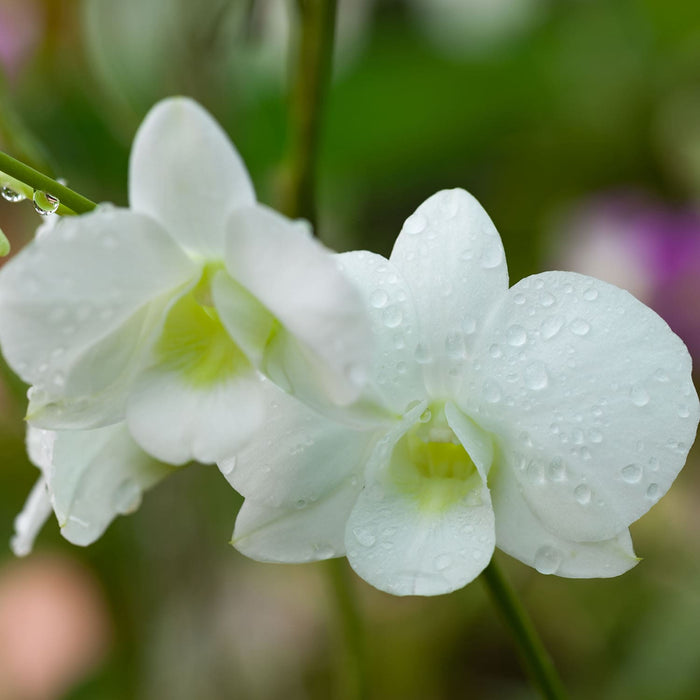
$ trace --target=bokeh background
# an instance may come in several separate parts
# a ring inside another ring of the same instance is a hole
[[[334,78],[325,113],[319,176],[320,237],[338,250],[364,248],[387,255],[403,221],[419,203],[438,189],[460,186],[472,191],[491,215],[504,238],[512,282],[542,269],[574,269],[623,285],[663,315],[700,361],[700,4],[693,0],[340,0]],[[147,495],[138,513],[118,519],[98,543],[84,550],[63,542],[53,519],[45,527],[30,558],[16,561],[3,544],[37,474],[23,453],[25,388],[3,368],[0,390],[0,700],[235,699],[243,700],[344,698],[342,638],[326,565],[280,566],[252,563],[227,545],[240,500],[214,467],[188,466]],[[0,148],[59,176],[90,199],[126,204],[128,148],[136,128],[151,104],[169,94],[189,94],[203,103],[229,131],[252,173],[261,201],[275,205],[286,141],[286,112],[295,5],[284,0],[0,0]],[[632,529],[641,564],[617,580],[577,581],[544,576],[503,555],[496,554],[525,601],[575,699],[696,700],[700,695],[700,480],[697,449],[668,495]],[[447,597],[397,600],[353,579],[364,615],[375,698],[436,699],[461,697],[514,700],[533,698],[509,638],[479,581]],[[0,225],[18,251],[40,221],[29,203],[0,203]]]

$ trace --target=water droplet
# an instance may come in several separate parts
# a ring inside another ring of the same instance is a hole
[[[660,368],[655,371],[654,376],[655,379],[660,382],[669,382],[669,378],[668,374],[662,369]]]
[[[566,478],[566,473],[565,466],[562,459],[559,457],[555,457],[549,464],[547,468],[547,475],[550,480],[555,481],[564,481]]]
[[[462,328],[463,332],[467,335],[471,335],[476,329],[476,324],[477,326],[476,320],[472,317],[467,315],[463,318],[462,323]]]
[[[416,360],[419,364],[425,364],[430,363],[432,359],[430,351],[427,345],[423,343],[419,343],[416,347],[414,352],[414,356]]]
[[[525,295],[521,293],[517,293],[514,297],[514,303],[517,305],[522,305],[525,303],[526,299]]]
[[[579,484],[574,490],[574,497],[579,504],[583,505],[587,505],[591,500],[592,494],[591,490],[587,485],[583,484]]]
[[[398,333],[394,336],[394,348],[398,350],[403,349],[405,346],[405,339],[403,335],[404,334]]]
[[[3,186],[1,190],[2,197],[7,201],[13,203],[19,202],[25,199],[25,195],[21,193],[14,190],[8,186]]]
[[[126,480],[119,486],[114,495],[113,506],[117,512],[125,515],[134,512],[139,506],[141,502],[141,490],[136,482],[132,480]]]
[[[527,340],[527,333],[522,326],[516,324],[510,326],[507,330],[506,337],[509,344],[514,347],[519,347],[525,344]]]
[[[33,196],[33,200],[35,209],[40,215],[45,216],[56,212],[60,203],[58,198],[46,192],[40,190],[36,190]]]
[[[548,545],[541,547],[536,551],[534,564],[537,571],[548,575],[556,573],[562,563],[563,557],[562,553],[557,549]]]
[[[498,267],[504,259],[504,254],[502,246],[499,240],[492,240],[485,245],[480,258],[481,266],[485,269],[492,269]]]
[[[306,507],[308,505],[308,501],[303,498],[299,498],[295,503],[296,508],[298,509],[302,509]]]
[[[62,388],[66,382],[65,375],[61,372],[56,372],[53,377],[52,380],[53,385],[58,388]]]
[[[650,399],[649,395],[645,389],[639,385],[633,385],[630,390],[629,395],[630,399],[635,406],[642,407],[648,404]]]
[[[400,325],[403,317],[401,310],[398,305],[393,305],[385,308],[382,316],[384,325],[389,328],[394,328]]]
[[[375,308],[379,308],[384,307],[387,303],[389,298],[387,293],[382,289],[378,289],[373,291],[371,295],[369,300],[371,305]]]
[[[588,334],[590,330],[590,324],[583,319],[577,318],[572,321],[570,325],[570,329],[574,334],[582,337]]]
[[[603,440],[603,435],[601,431],[597,429],[591,429],[589,432],[589,438],[592,443],[600,444]]]
[[[445,342],[445,349],[448,356],[449,357],[456,360],[464,358],[466,353],[464,339],[463,335],[458,332],[454,332],[447,335]]]
[[[317,543],[312,546],[312,558],[316,560],[321,560],[328,559],[333,557],[335,553],[334,548],[330,544],[324,543]]]
[[[370,547],[374,545],[376,540],[375,536],[367,529],[358,527],[353,529],[353,533],[358,542],[362,545],[366,547]]]
[[[679,405],[677,410],[679,418],[685,418],[689,417],[690,413],[688,406],[683,404],[684,405]]]
[[[422,423],[426,423],[430,421],[432,416],[431,409],[427,409],[420,415],[419,420]]]
[[[583,292],[583,296],[584,300],[589,301],[595,301],[598,297],[598,292],[594,287],[589,287]]]
[[[651,483],[647,489],[646,494],[648,498],[653,499],[657,499],[660,493],[660,489],[657,483]]]
[[[406,220],[404,224],[404,230],[409,234],[415,235],[420,233],[425,230],[427,223],[426,218],[421,214],[415,213]]]
[[[361,386],[365,383],[367,378],[365,370],[362,365],[355,363],[349,363],[345,369],[345,374],[349,381],[356,386]]]
[[[540,298],[540,305],[546,308],[552,306],[556,301],[555,297],[549,292],[544,292]]]
[[[530,364],[525,368],[524,377],[525,384],[529,389],[537,391],[545,389],[548,384],[548,375],[544,364],[538,360]]]
[[[224,476],[230,475],[233,471],[235,467],[237,458],[234,456],[219,463],[219,467],[221,472]]]
[[[643,472],[641,467],[636,464],[630,464],[621,469],[621,473],[622,479],[626,482],[632,484],[637,483],[641,480]]]
[[[548,340],[557,335],[563,325],[563,318],[553,316],[545,319],[540,326],[540,331],[543,338]]]
[[[485,400],[489,403],[493,404],[497,403],[501,400],[502,396],[501,389],[495,381],[491,380],[484,381],[483,390],[483,396]]]
[[[402,375],[406,373],[407,371],[407,363],[403,361],[399,361],[396,366],[396,371],[397,369],[398,374]]]
[[[435,568],[439,571],[443,571],[448,568],[449,568],[452,563],[452,560],[450,556],[446,554],[441,554],[435,558],[434,565],[435,563]]]
[[[504,354],[503,353],[500,346],[499,345],[494,343],[489,348],[489,354],[492,358],[496,359],[502,356]]]

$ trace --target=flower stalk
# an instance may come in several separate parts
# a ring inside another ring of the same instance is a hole
[[[299,31],[296,60],[290,94],[289,117],[289,144],[282,176],[281,211],[292,218],[304,218],[315,226],[317,213],[315,197],[318,148],[323,105],[331,76],[337,0],[297,0]]]
[[[546,700],[565,700],[567,695],[550,656],[541,640],[533,623],[519,599],[493,558],[489,564],[481,574],[481,578],[488,590],[493,602],[498,609],[503,619],[508,627],[517,646],[519,655],[533,682]]]

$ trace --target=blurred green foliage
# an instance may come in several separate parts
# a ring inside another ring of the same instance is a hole
[[[477,53],[445,51],[425,34],[407,2],[374,2],[341,53],[326,112],[319,177],[320,237],[338,249],[365,248],[387,255],[405,217],[437,189],[460,186],[476,194],[503,235],[513,282],[541,268],[551,219],[575,201],[608,188],[639,186],[671,201],[691,202],[700,198],[700,175],[677,154],[700,151],[700,130],[667,121],[669,107],[681,99],[691,108],[684,124],[700,121],[700,100],[684,99],[700,90],[700,4],[692,0],[550,0],[530,27]],[[133,698],[342,698],[335,679],[339,636],[323,566],[287,567],[251,563],[226,545],[240,500],[213,467],[191,466],[156,489],[134,516],[119,519],[96,545],[82,551],[62,541],[52,521],[38,539],[38,547],[85,562],[97,576],[107,598],[115,634],[110,656],[100,669],[67,695],[71,700]],[[40,4],[41,33],[33,52],[3,90],[0,115],[18,114],[69,184],[90,198],[125,204],[129,144],[141,117],[158,98],[178,92],[195,96],[225,125],[249,167],[262,201],[275,203],[277,170],[285,149],[286,45],[283,33],[265,29],[264,15],[247,15],[251,2],[128,2],[47,0]],[[697,453],[693,453],[675,488],[633,531],[638,553],[646,559],[627,576],[607,581],[572,581],[542,576],[514,561],[503,561],[552,651],[574,698],[692,700],[700,696],[700,562]],[[442,599],[392,599],[356,581],[366,619],[376,698],[532,698],[507,637],[478,582]],[[36,475],[23,451],[23,387],[4,370],[0,394],[0,541],[9,539],[13,521]],[[29,206],[1,204],[0,223],[17,251],[38,222]],[[11,153],[21,149],[9,133],[2,147]]]

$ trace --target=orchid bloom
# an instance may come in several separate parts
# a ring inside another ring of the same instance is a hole
[[[189,461],[214,462],[233,454],[265,420],[265,403],[261,372],[316,406],[353,403],[360,391],[372,337],[360,294],[339,270],[334,256],[311,236],[308,223],[290,220],[257,203],[247,170],[224,132],[199,105],[182,97],[156,104],[137,132],[130,159],[129,210],[103,204],[89,214],[52,220],[41,227],[35,239],[0,270],[0,343],[8,363],[31,386],[28,413],[30,458],[43,472],[16,524],[15,551],[26,553],[52,506],[66,538],[83,545],[99,537],[115,515],[132,510],[144,491],[170,471],[162,462],[177,466]]]
[[[488,564],[495,546],[543,573],[578,578],[616,576],[636,564],[628,527],[664,495],[685,461],[698,424],[699,402],[691,380],[691,361],[685,346],[660,317],[625,291],[590,277],[568,272],[548,272],[526,278],[509,289],[503,246],[492,221],[474,198],[459,188],[434,194],[405,222],[389,260],[364,251],[340,255],[345,272],[362,290],[372,317],[376,348],[367,398],[385,409],[362,431],[306,408],[268,384],[270,417],[264,431],[233,459],[220,463],[221,470],[246,499],[236,521],[233,543],[244,554],[263,561],[300,562],[345,555],[356,572],[375,587],[394,594],[434,595],[456,590],[475,578]]]
[[[84,216],[63,218],[6,264],[0,273],[0,342],[9,365],[32,387],[27,418],[33,426],[51,430],[78,430],[105,427],[124,420],[137,443],[155,458],[176,465],[194,459],[210,463],[232,454],[265,419],[259,371],[313,402],[349,403],[358,396],[370,334],[359,294],[338,270],[334,259],[311,235],[306,222],[292,221],[257,203],[247,171],[225,133],[199,105],[182,97],[159,102],[147,116],[136,136],[130,159],[129,210],[105,205]]]

